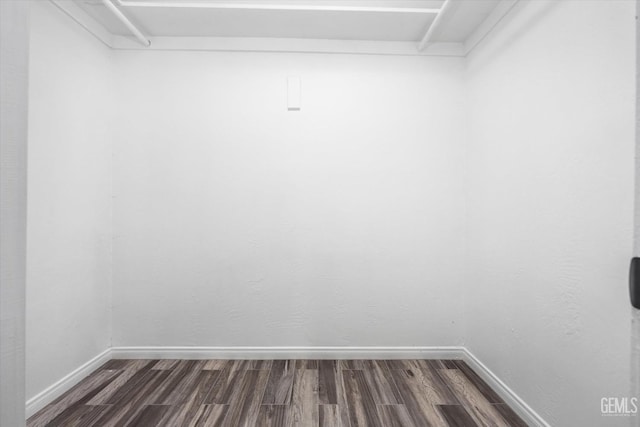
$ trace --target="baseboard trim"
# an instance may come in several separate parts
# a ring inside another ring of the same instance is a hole
[[[463,348],[463,360],[507,403],[529,426],[542,427],[551,427],[548,423],[511,389],[495,374],[466,348]]]
[[[410,358],[427,359],[462,359],[465,354],[464,347],[449,347],[113,347],[111,350],[113,359],[377,359],[406,359]]]
[[[90,360],[38,394],[30,399],[26,403],[26,418],[30,417],[52,402],[57,398],[69,390],[83,379],[93,372],[102,365],[111,359],[111,349],[107,349]]]
[[[529,426],[549,427],[548,423],[528,405],[522,399],[466,348],[461,346],[421,347],[194,347],[113,347],[106,350],[26,402],[26,416],[30,417],[64,393],[109,360],[116,359],[277,359],[463,359]]]

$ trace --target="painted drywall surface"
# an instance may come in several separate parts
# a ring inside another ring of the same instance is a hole
[[[635,155],[635,198],[634,221],[634,248],[633,255],[636,257],[640,256],[640,92],[638,89],[640,86],[640,25],[636,24],[636,110]],[[640,396],[640,310],[632,310],[631,337],[630,341],[631,345],[630,360],[631,395],[636,396]],[[640,0],[636,0],[636,17],[640,12]]]
[[[636,161],[635,182],[634,235],[634,247],[633,254],[636,258],[640,256],[640,112],[640,90],[637,89],[640,87],[640,25],[636,25],[636,148],[635,155]],[[636,0],[636,15],[640,14],[640,0]],[[640,365],[638,369],[640,373]]]
[[[0,2],[0,267],[0,407],[0,426],[24,426],[25,416],[23,403],[25,399],[24,378],[25,285],[26,231],[27,126],[28,82],[27,78],[29,41],[28,20],[28,5],[24,2]]]
[[[630,397],[629,355],[632,350],[630,309],[627,290],[628,261],[632,250],[633,222],[635,63],[635,3],[626,1],[523,1],[469,57],[467,73],[471,114],[469,232],[470,264],[468,282],[466,343],[469,349],[553,426],[602,425],[630,425],[627,417],[601,417],[601,397]]]
[[[32,397],[109,347],[110,343],[111,185],[111,159],[110,116],[113,106],[110,94],[113,89],[110,51],[48,2],[33,2],[32,10],[29,129],[27,303],[27,399]]]
[[[268,346],[451,345],[461,343],[462,289],[460,262],[464,246],[463,132],[459,117],[463,107],[462,60],[338,55],[117,51],[118,132],[114,154],[114,346]],[[287,76],[302,78],[302,111],[287,112]]]

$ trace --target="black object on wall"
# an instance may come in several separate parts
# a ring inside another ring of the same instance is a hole
[[[629,284],[629,288],[631,305],[636,308],[640,309],[640,257],[634,257],[631,261],[630,269]]]

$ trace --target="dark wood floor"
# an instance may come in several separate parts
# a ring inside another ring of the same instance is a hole
[[[111,360],[72,389],[29,419],[28,426],[288,426],[379,426],[383,427],[464,426],[527,426],[483,380],[461,360],[276,360],[272,361],[224,360]]]

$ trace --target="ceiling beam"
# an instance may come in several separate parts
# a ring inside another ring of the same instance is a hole
[[[90,16],[75,3],[62,0],[49,0],[53,5],[79,25],[107,47],[112,48],[113,38],[113,34],[107,31],[103,25]]]
[[[147,47],[151,45],[151,41],[125,16],[110,0],[102,0],[102,3],[116,16],[143,45]]]
[[[367,12],[390,13],[429,14],[437,15],[441,10],[436,8],[402,7],[366,6],[348,6],[328,5],[300,4],[274,3],[233,3],[229,2],[225,3],[201,2],[180,2],[144,0],[134,1],[118,0],[119,4],[124,7],[178,8],[197,8],[220,9],[268,10],[287,11],[314,11],[337,12]]]
[[[491,13],[464,42],[465,56],[467,55],[491,33],[500,23],[515,7],[521,0],[502,0]]]
[[[461,43],[444,43],[436,42],[430,45],[428,51],[422,52],[416,51],[416,41],[402,42],[350,40],[302,39],[288,38],[232,37],[152,37],[152,46],[144,47],[130,37],[115,35],[113,49],[120,50],[194,51],[231,52],[259,52],[282,53],[327,54],[401,56],[458,57],[463,57],[463,47]]]
[[[427,31],[421,40],[418,45],[418,51],[423,51],[431,41],[433,35],[440,25],[444,16],[445,16],[450,7],[454,0],[445,0],[442,6],[439,10],[435,18],[431,24],[428,28]]]

